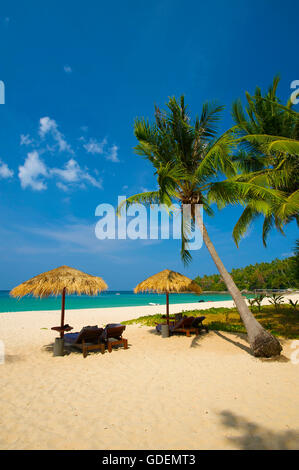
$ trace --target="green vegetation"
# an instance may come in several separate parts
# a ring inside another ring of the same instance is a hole
[[[269,300],[270,304],[274,306],[276,312],[278,312],[278,311],[283,303],[284,303],[284,300],[282,295],[274,294],[270,296],[269,295]]]
[[[294,310],[296,311],[297,309],[298,304],[298,300],[294,301],[291,299],[289,299],[289,303]]]
[[[284,107],[275,93],[279,82],[279,77],[275,77],[267,93],[263,97],[260,87],[256,88],[254,96],[246,92],[247,106],[243,108],[241,101],[236,101],[233,105],[232,113],[236,126],[236,132],[239,149],[239,153],[234,156],[240,172],[236,179],[243,182],[245,181],[266,186],[280,192],[286,199],[280,202],[274,199],[266,201],[249,200],[233,231],[233,236],[237,244],[247,230],[249,226],[259,215],[264,217],[263,232],[263,241],[266,246],[266,237],[274,225],[281,233],[285,225],[295,219],[299,225],[299,131],[299,113],[292,109],[292,104],[289,99]]]
[[[275,336],[292,339],[299,339],[299,317],[298,312],[291,305],[285,304],[281,304],[277,312],[272,305],[262,306],[260,312],[254,306],[252,309],[254,315],[257,320]],[[189,316],[205,316],[204,324],[207,324],[210,330],[215,330],[233,332],[246,333],[246,330],[241,320],[236,308],[226,308],[212,308],[205,310],[182,311],[183,314]],[[162,314],[143,316],[136,319],[122,322],[122,324],[128,325],[133,324],[139,324],[142,326],[156,327],[156,323],[166,322]]]
[[[277,289],[294,288],[299,287],[299,278],[297,270],[297,267],[299,263],[299,249],[295,256],[283,259],[276,259],[269,263],[258,263],[244,267],[245,268],[233,269],[230,273],[239,289],[253,290],[256,289]],[[194,280],[201,286],[204,291],[223,291],[227,289],[220,275],[215,274],[208,276],[206,275],[202,277],[198,276]]]
[[[298,281],[299,277],[299,238],[296,242],[294,249],[294,265],[295,277]]]
[[[254,298],[255,303],[258,307],[258,311],[260,312],[261,311],[261,307],[263,299],[267,296],[263,294],[260,294],[258,295]]]

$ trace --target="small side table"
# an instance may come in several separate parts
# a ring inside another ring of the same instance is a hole
[[[50,328],[52,329],[52,330],[60,332],[60,337],[55,338],[55,341],[53,351],[53,356],[63,356],[64,354],[64,338],[62,334],[61,333],[67,332],[72,330],[74,328],[69,325],[64,325],[63,327],[59,326]]]

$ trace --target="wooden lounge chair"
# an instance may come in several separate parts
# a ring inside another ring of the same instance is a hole
[[[64,339],[66,344],[70,345],[82,350],[84,359],[86,357],[89,351],[96,350],[100,350],[103,355],[105,351],[105,344],[102,339],[102,335],[104,330],[103,328],[99,328],[96,326],[88,326],[82,328],[81,332],[72,333],[68,333],[64,335]]]
[[[181,313],[176,313],[174,314],[175,320],[175,322],[177,322],[183,318],[183,314]]]
[[[200,332],[203,328],[208,334],[208,327],[202,323],[205,318],[207,317],[203,316],[199,316],[201,317],[195,317],[194,322],[193,320],[192,326],[198,329],[199,331]]]
[[[192,324],[195,318],[193,317],[189,317],[185,316],[177,322],[171,325],[170,326],[170,334],[179,333],[184,333],[187,335],[186,336],[190,337],[191,333],[199,334],[199,333],[198,329],[192,326]]]
[[[117,324],[108,324],[103,331],[101,338],[105,345],[106,345],[109,352],[110,354],[112,351],[112,347],[120,345],[124,347],[124,349],[128,349],[128,340],[122,337],[123,332],[126,328],[126,326],[125,325]]]
[[[195,333],[197,335],[199,334],[200,328],[197,326],[193,326],[193,323],[195,319],[195,317],[191,316],[189,317],[185,316],[177,322],[169,324],[169,330],[170,334],[180,333],[184,333],[187,335],[186,336],[190,337],[191,333]],[[156,331],[160,333],[162,324],[158,324],[156,327]]]

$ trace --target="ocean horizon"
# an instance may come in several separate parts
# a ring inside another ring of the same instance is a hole
[[[66,298],[66,309],[82,309],[124,307],[137,306],[144,306],[152,304],[159,304],[165,307],[165,294],[148,293],[140,294],[134,294],[133,291],[112,290],[100,293],[98,296],[76,295],[68,295]],[[41,299],[30,296],[26,296],[20,299],[13,298],[9,296],[9,290],[0,290],[0,313],[23,311],[54,310],[59,310],[61,307],[61,296],[52,296]],[[215,301],[232,300],[230,294],[216,293],[196,295],[191,293],[174,293],[169,296],[170,304],[189,303],[196,303],[200,301]]]

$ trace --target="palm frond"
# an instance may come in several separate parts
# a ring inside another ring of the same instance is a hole
[[[230,129],[213,142],[207,147],[205,155],[199,163],[194,173],[194,178],[202,182],[215,175],[220,172],[229,177],[236,174],[236,168],[233,161],[232,154],[232,150],[235,144],[235,140],[233,134],[232,129]]]
[[[270,205],[265,201],[255,201],[248,204],[245,208],[237,222],[234,227],[233,232],[233,238],[237,246],[239,246],[239,243],[242,237],[244,237],[250,226],[261,214],[268,216],[270,208]]]
[[[116,212],[119,217],[124,207],[127,209],[129,207],[133,204],[137,203],[146,204],[157,204],[161,203],[161,196],[160,191],[148,191],[150,192],[145,192],[136,194],[129,197],[123,200],[119,205]]]
[[[201,137],[207,139],[211,138],[215,138],[217,130],[217,124],[220,118],[220,113],[223,111],[224,107],[215,103],[207,103],[209,102],[203,104],[200,118],[198,122],[198,126]]]
[[[252,135],[247,135],[239,138],[236,142],[242,142],[246,141],[257,144],[261,147],[262,151],[270,155],[274,152],[283,153],[293,155],[299,155],[299,141],[297,140],[279,136],[265,135],[254,134]]]
[[[289,196],[280,204],[279,205],[275,212],[275,215],[277,219],[286,222],[290,217],[294,217],[299,214],[299,188],[298,190],[294,192]]]
[[[226,180],[218,182],[212,183],[211,182],[208,193],[208,199],[210,203],[216,203],[219,208],[222,208],[229,204],[235,205],[238,204],[246,204],[252,200],[273,201],[280,203],[284,201],[284,197],[283,193],[277,190],[267,187],[260,186],[251,182],[243,182],[231,180]]]
[[[262,232],[262,237],[263,243],[266,248],[267,245],[267,238],[270,231],[274,226],[275,224],[275,219],[273,215],[270,215],[266,217],[265,216],[264,220]]]

